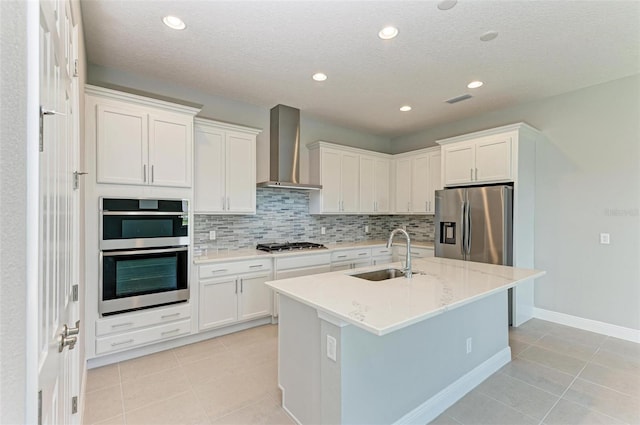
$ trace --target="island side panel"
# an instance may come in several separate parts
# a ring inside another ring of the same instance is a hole
[[[283,392],[283,406],[298,423],[305,424],[315,424],[320,423],[320,328],[320,322],[318,318],[316,309],[300,303],[280,294],[279,298],[278,361],[278,377],[279,385]]]
[[[378,336],[351,325],[340,329],[339,351],[341,355],[338,363],[341,373],[341,424],[388,424],[396,422],[405,415],[415,409],[449,385],[493,356],[508,347],[507,292],[503,291],[465,306],[455,309],[384,336]],[[472,353],[466,354],[466,342],[468,337],[472,337]]]

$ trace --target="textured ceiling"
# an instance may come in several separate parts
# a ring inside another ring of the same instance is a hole
[[[88,62],[200,89],[208,94],[226,97],[269,108],[280,103],[300,108],[304,114],[381,136],[396,137],[445,122],[554,95],[640,73],[640,1],[516,1],[460,0],[452,10],[439,10],[437,1],[313,1],[81,0]],[[188,25],[184,31],[169,30],[160,20],[169,13],[181,17]],[[400,28],[398,38],[381,41],[376,33],[387,24]],[[443,101],[467,92],[474,98],[451,106]],[[484,43],[478,38],[488,30],[498,31],[498,38]],[[311,75],[321,70],[330,77],[323,83],[312,81]],[[486,83],[479,89],[467,89],[466,83],[478,79]],[[414,110],[402,114],[398,108],[408,103]]]

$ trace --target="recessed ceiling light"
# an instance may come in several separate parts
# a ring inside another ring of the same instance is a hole
[[[472,89],[475,88],[481,87],[484,83],[481,81],[471,81],[467,86],[467,87]]]
[[[498,36],[498,32],[496,31],[491,30],[486,32],[480,36],[480,40],[483,41],[490,41],[494,39]]]
[[[448,10],[452,8],[457,4],[457,0],[443,0],[438,3],[438,9],[443,10]]]
[[[327,75],[323,73],[317,73],[312,76],[312,77],[315,81],[319,81],[319,82],[327,80]]]
[[[405,106],[400,107],[400,111],[405,112],[411,111],[412,109],[412,107],[408,105],[403,105]]]
[[[398,34],[398,29],[392,26],[388,26],[380,30],[378,34],[379,38],[386,40],[391,39],[397,36]]]
[[[162,20],[164,24],[170,28],[177,30],[182,30],[186,28],[186,24],[178,17],[170,15],[166,15]]]

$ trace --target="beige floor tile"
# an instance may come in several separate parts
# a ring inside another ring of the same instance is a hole
[[[538,421],[487,396],[473,390],[457,403],[444,413],[465,425],[498,424],[506,424],[517,425],[538,424]]]
[[[532,344],[544,336],[547,332],[542,332],[535,330],[531,330],[526,328],[520,327],[515,328],[511,327],[509,330],[509,339],[514,341],[514,339],[527,344]]]
[[[173,351],[171,350],[164,351],[126,361],[120,363],[120,373],[122,381],[132,380],[147,375],[170,369],[177,368],[179,365]]]
[[[184,364],[204,359],[227,350],[227,349],[217,337],[196,343],[176,348],[173,350],[180,364]]]
[[[533,318],[518,327],[518,328],[531,331],[535,331],[541,333],[548,333],[552,328],[556,326],[556,324],[552,322],[545,321],[540,319]]]
[[[569,374],[575,376],[580,372],[587,362],[583,360],[578,359],[543,348],[534,345],[521,353],[518,357],[524,359],[542,364],[543,365]]]
[[[519,358],[517,358],[503,367],[500,371],[510,376],[558,396],[561,396],[575,378],[568,374],[547,367],[540,364]]]
[[[84,424],[89,425],[112,418],[123,414],[122,392],[119,384],[114,386],[105,388],[88,393],[86,395],[84,411]]]
[[[268,340],[263,340],[250,344],[228,348],[229,351],[238,361],[239,366],[244,367],[251,367],[254,365],[261,363],[276,363],[278,349],[277,344],[277,340],[270,339]]]
[[[589,363],[579,376],[581,378],[586,380],[615,390],[634,397],[640,398],[640,375],[626,372],[593,363]]]
[[[168,370],[149,375],[145,375],[135,380],[124,381],[122,385],[125,413],[127,413],[131,410],[140,408],[152,403],[166,399],[188,391],[192,388],[181,367]]]
[[[640,374],[640,358],[629,357],[610,351],[604,350],[600,350],[592,357],[591,363],[594,363],[638,375]]]
[[[127,412],[126,417],[127,425],[136,425],[140,424],[157,425],[200,425],[211,424],[204,410],[196,398],[195,394],[191,391],[175,397],[154,403],[142,408]]]
[[[605,335],[557,324],[553,324],[555,325],[550,329],[549,333],[555,336],[574,342],[589,346],[594,345],[599,346],[608,338]]]
[[[490,377],[474,390],[482,393],[532,417],[541,420],[548,412],[558,399],[558,397],[519,380],[502,373],[498,373]]]
[[[443,413],[428,424],[429,425],[460,425],[460,422],[456,421],[455,419],[444,413]]]
[[[634,358],[640,358],[640,344],[616,338],[610,337],[602,343],[601,350],[610,351],[622,356]]]
[[[227,348],[235,348],[255,343],[260,341],[271,340],[277,340],[277,325],[265,325],[226,335],[218,338]]]
[[[210,381],[214,381],[231,375],[241,370],[239,366],[239,359],[228,351],[224,351],[209,357],[189,363],[184,364],[181,368],[189,381],[194,385],[203,384]]]
[[[246,373],[250,376],[257,389],[271,395],[276,400],[280,399],[280,390],[277,383],[278,375],[277,365],[275,361],[271,363],[265,363],[259,364],[247,369]]]
[[[246,424],[267,425],[291,425],[296,424],[277,403],[270,397],[266,397],[255,403],[247,406],[225,416],[219,418],[212,422],[215,425],[242,425]]]
[[[118,363],[106,366],[87,370],[86,387],[86,393],[100,389],[120,384],[120,373]]]
[[[104,421],[97,422],[95,425],[125,425],[124,415],[118,415],[118,416],[104,420]]]
[[[613,417],[629,424],[636,424],[640,423],[640,399],[631,397],[605,387],[594,384],[578,378],[572,385],[566,393],[563,398],[582,405],[590,409]]]
[[[194,391],[210,419],[214,420],[254,403],[268,395],[260,386],[256,385],[249,374],[245,373],[240,373],[223,377],[220,379],[203,384],[193,385]]]
[[[512,359],[516,357],[522,352],[526,349],[530,347],[530,344],[525,343],[520,341],[516,339],[510,339],[509,343],[511,350]]]
[[[565,400],[560,400],[545,419],[543,423],[547,425],[609,425],[622,424],[624,423],[613,418],[594,411],[573,402]]]
[[[588,361],[593,357],[594,353],[598,350],[599,344],[594,344],[586,345],[553,335],[546,335],[539,340],[534,345],[582,360]]]

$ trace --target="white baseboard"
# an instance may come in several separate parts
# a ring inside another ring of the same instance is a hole
[[[640,330],[620,326],[594,320],[579,317],[534,307],[533,312],[534,317],[540,319],[572,327],[597,333],[637,343],[640,343]]]
[[[301,425],[301,423],[292,412],[290,412],[286,406],[285,399],[285,392],[284,388],[281,385],[277,384],[280,389],[282,393],[282,406],[281,406],[283,409],[296,424]]]
[[[397,425],[404,424],[427,424],[441,414],[490,376],[496,372],[502,367],[511,361],[511,352],[510,347],[506,347],[478,366],[457,380],[394,423]]]

